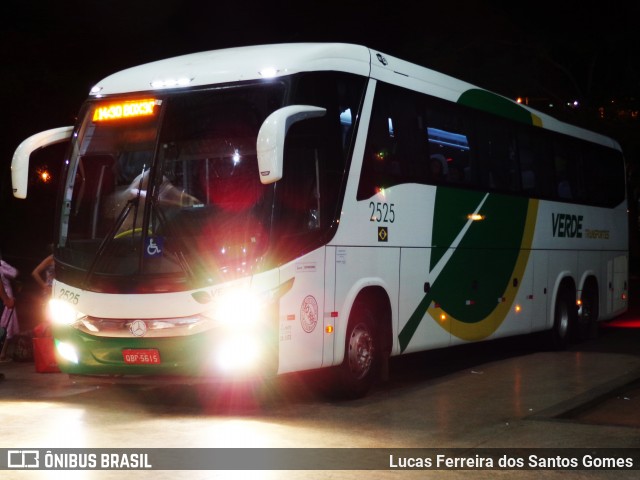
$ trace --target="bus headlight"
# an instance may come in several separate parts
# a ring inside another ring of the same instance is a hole
[[[84,315],[76,310],[74,307],[67,302],[55,299],[51,299],[48,305],[49,315],[53,323],[68,325],[71,325]]]

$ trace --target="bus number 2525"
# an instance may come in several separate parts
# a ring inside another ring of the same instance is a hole
[[[69,290],[63,289],[61,289],[58,295],[58,298],[67,302],[74,305],[78,304],[79,300],[80,294]]]
[[[394,203],[378,202],[370,202],[369,207],[371,211],[370,221],[374,222],[383,223],[393,223],[395,219]]]

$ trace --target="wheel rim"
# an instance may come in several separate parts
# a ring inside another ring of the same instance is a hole
[[[350,337],[348,347],[349,368],[354,377],[359,380],[365,377],[371,369],[374,356],[374,344],[372,335],[366,325],[362,324],[358,324],[353,330]]]

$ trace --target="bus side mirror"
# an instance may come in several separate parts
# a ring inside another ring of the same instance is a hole
[[[281,179],[283,174],[283,157],[285,140],[288,129],[293,123],[310,118],[323,116],[326,112],[325,108],[307,105],[292,105],[277,110],[268,116],[260,127],[257,139],[257,156],[261,183],[266,184],[272,183]]]
[[[31,136],[22,142],[16,149],[12,159],[11,168],[12,187],[14,197],[22,199],[27,198],[27,192],[29,172],[29,163],[31,154],[38,149],[69,140],[71,138],[73,127],[62,127],[44,131]]]

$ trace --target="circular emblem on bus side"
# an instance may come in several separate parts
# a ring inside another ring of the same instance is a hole
[[[145,322],[141,320],[136,320],[129,325],[129,329],[132,334],[133,335],[137,337],[141,337],[145,335],[147,331],[147,326]]]
[[[316,299],[312,296],[307,296],[303,301],[301,308],[300,315],[301,324],[304,331],[308,333],[312,332],[315,328],[317,324],[318,320],[318,305]]]

